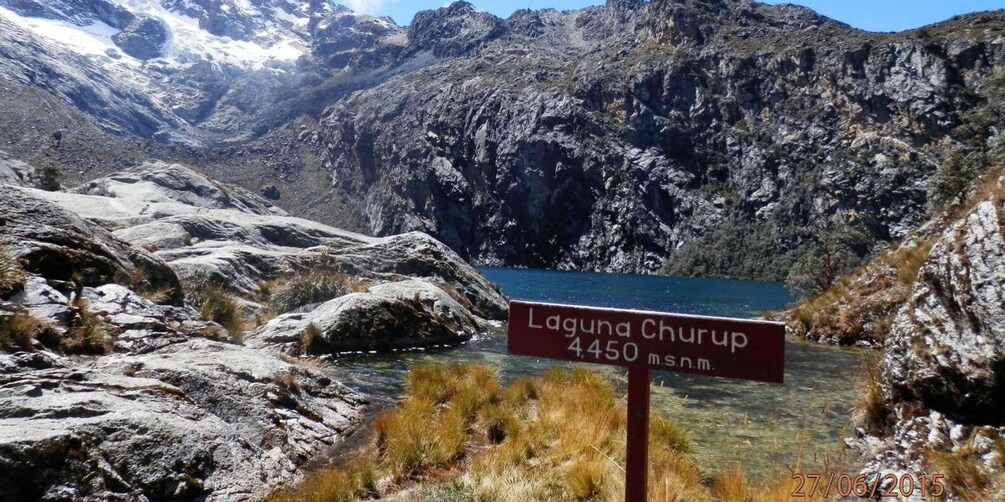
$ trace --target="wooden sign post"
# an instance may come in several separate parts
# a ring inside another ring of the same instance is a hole
[[[650,400],[650,369],[783,384],[784,358],[784,325],[780,323],[713,317],[525,302],[510,302],[508,330],[508,350],[509,354],[628,367],[628,405],[626,483],[626,502],[646,501],[649,406]]]

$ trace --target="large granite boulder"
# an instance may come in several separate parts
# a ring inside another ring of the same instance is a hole
[[[956,419],[978,424],[1005,424],[1005,319],[1005,211],[1001,199],[993,198],[981,203],[945,232],[932,250],[928,261],[922,268],[911,299],[897,316],[888,340],[882,368],[889,401],[917,403]]]
[[[139,357],[117,356],[102,359],[89,366],[72,366],[68,360],[42,353],[0,356],[0,440],[0,500],[244,500],[261,498],[281,484],[299,480],[298,465],[341,440],[357,420],[361,397],[323,375],[252,350],[204,340],[194,340]]]
[[[275,348],[292,353],[328,354],[351,351],[385,350],[455,344],[465,341],[486,328],[479,319],[440,288],[428,282],[415,280],[374,285],[367,293],[354,293],[337,298],[321,305],[309,312],[282,315],[263,326],[250,336],[247,342],[250,346]]]

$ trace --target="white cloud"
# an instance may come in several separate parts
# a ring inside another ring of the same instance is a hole
[[[358,13],[377,15],[382,13],[382,10],[386,2],[385,0],[345,0],[344,3],[354,11]]]

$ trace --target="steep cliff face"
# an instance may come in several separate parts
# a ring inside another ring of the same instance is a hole
[[[1005,17],[1001,12],[970,15],[916,31],[897,34],[865,33],[794,6],[768,6],[745,0],[617,1],[577,11],[523,10],[503,20],[461,2],[419,14],[408,28],[321,2],[294,3],[277,0],[223,3],[40,0],[0,3],[0,73],[5,93],[17,96],[1,128],[31,125],[12,139],[11,152],[42,166],[54,158],[81,171],[96,165],[100,175],[123,166],[101,167],[122,156],[134,163],[150,156],[196,163],[227,179],[258,190],[264,176],[278,179],[280,202],[295,212],[334,213],[329,221],[353,221],[357,230],[379,235],[418,230],[444,241],[466,258],[497,264],[781,279],[810,247],[814,228],[834,224],[855,228],[866,237],[854,251],[862,257],[884,242],[899,239],[925,219],[925,181],[936,168],[962,113],[974,106],[984,78],[1005,59]],[[89,117],[120,137],[106,140],[111,147],[95,152],[95,134],[78,123]],[[51,37],[53,26],[81,36],[62,42]]]
[[[891,35],[863,33],[799,8],[718,0],[674,2],[618,2],[577,12],[522,12],[493,24],[468,9],[441,9],[440,29],[447,37],[458,26],[481,26],[465,33],[482,47],[466,57],[447,60],[351,96],[326,110],[317,143],[339,189],[355,195],[370,231],[377,234],[419,229],[435,235],[464,255],[482,262],[534,266],[653,272],[669,261],[669,272],[782,279],[809,238],[808,227],[833,220],[862,230],[871,244],[900,238],[924,220],[925,179],[935,169],[944,141],[984,76],[1005,57],[1000,34],[1005,22],[999,13],[960,19],[920,32]]]

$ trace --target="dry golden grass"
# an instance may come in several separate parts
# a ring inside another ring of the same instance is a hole
[[[306,355],[311,354],[313,349],[317,348],[319,339],[320,341],[323,334],[320,328],[313,323],[308,323],[300,338],[300,354]]]
[[[223,326],[227,332],[231,342],[238,344],[243,343],[246,326],[241,314],[237,298],[220,286],[205,281],[191,288],[187,292],[190,302],[198,309],[203,320],[215,322]]]
[[[4,298],[13,293],[17,292],[23,285],[26,277],[19,263],[8,253],[4,247],[0,246],[0,298]]]
[[[342,272],[341,264],[332,259],[326,248],[314,258],[305,270],[285,273],[275,279],[261,283],[260,288],[264,301],[268,303],[270,309],[279,313],[287,313],[305,306],[325,302],[351,293],[368,291],[370,286],[368,282],[354,278]]]
[[[103,355],[109,353],[112,347],[112,343],[108,335],[108,326],[95,314],[91,310],[87,301],[78,297],[73,301],[73,305],[77,310],[77,317],[67,335],[61,340],[60,348],[65,354],[80,355]]]
[[[601,375],[581,370],[554,370],[539,378],[516,380],[502,388],[494,370],[484,365],[418,365],[407,377],[407,395],[397,408],[383,413],[374,420],[374,441],[356,453],[354,464],[318,471],[297,489],[276,494],[272,500],[347,500],[391,495],[407,489],[404,500],[439,500],[445,493],[460,494],[458,500],[490,500],[524,502],[530,500],[576,499],[581,500],[620,500],[624,490],[624,466],[627,417],[624,401]],[[694,442],[670,421],[654,415],[650,424],[649,501],[716,501],[772,502],[788,500],[793,487],[790,477],[757,485],[748,482],[741,471],[731,471],[712,477],[702,471],[689,455]],[[372,486],[388,486],[384,493],[376,494]],[[373,479],[385,479],[387,483],[372,483]]]
[[[47,328],[43,323],[26,312],[16,312],[0,317],[0,351],[7,352],[32,351],[34,346],[34,339]]]
[[[377,474],[373,462],[366,458],[358,458],[333,468],[325,470],[326,475],[322,476],[318,475],[310,477],[295,490],[276,494],[271,498],[275,502],[349,502],[361,499],[367,499],[376,494],[376,488]]]
[[[882,434],[889,432],[893,424],[893,418],[892,413],[884,398],[881,383],[881,359],[880,355],[874,355],[865,361],[862,372],[856,385],[857,389],[857,396],[854,411],[854,421],[873,433]]]
[[[992,500],[992,495],[998,491],[1004,486],[1001,476],[992,476],[980,465],[981,460],[972,447],[967,445],[954,452],[936,451],[928,452],[925,456],[927,463],[932,467],[933,471],[945,474],[947,490],[961,500],[974,502]]]
[[[922,267],[928,257],[931,247],[930,242],[924,242],[911,246],[897,248],[882,254],[863,267],[840,279],[823,292],[803,301],[791,309],[788,314],[789,324],[799,336],[815,338],[833,338],[843,343],[851,344],[860,340],[881,342],[888,334],[894,314],[907,299]]]

